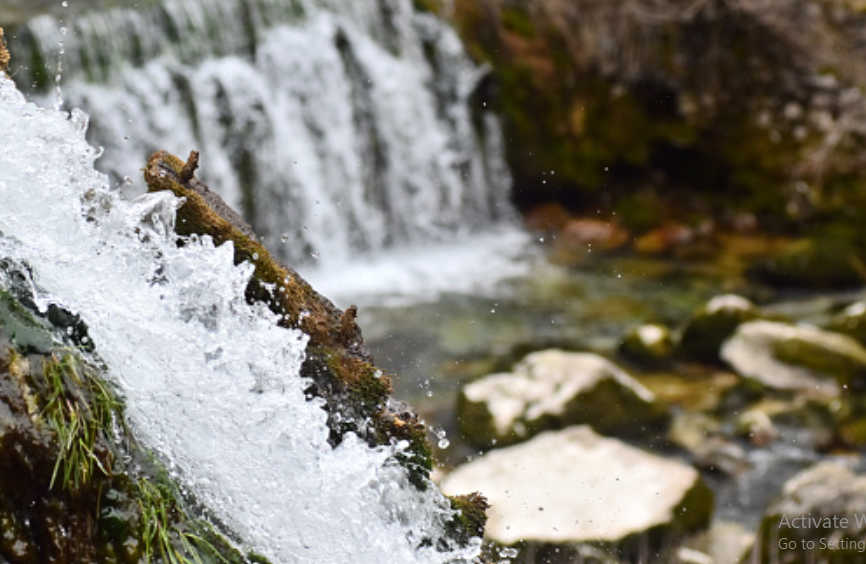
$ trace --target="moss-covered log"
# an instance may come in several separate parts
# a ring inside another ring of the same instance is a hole
[[[286,328],[298,328],[309,336],[302,374],[315,382],[309,393],[326,399],[332,442],[338,444],[346,432],[353,432],[373,446],[406,441],[409,446],[397,458],[409,469],[412,482],[421,489],[426,488],[432,465],[431,450],[424,425],[410,408],[390,398],[391,390],[390,376],[374,366],[372,358],[365,349],[362,334],[356,322],[357,309],[354,305],[343,311],[317,292],[293,270],[277,262],[259,241],[244,220],[194,176],[199,154],[192,152],[186,162],[163,151],[152,154],[145,170],[145,179],[151,192],[167,190],[186,200],[177,211],[176,232],[183,237],[208,235],[218,245],[230,242],[234,247],[235,264],[249,262],[256,267],[246,293],[247,300],[265,302]],[[483,530],[483,503],[475,503],[471,518],[455,520],[454,525],[461,531],[453,537],[464,541]]]
[[[9,54],[6,48],[4,36],[2,27],[0,28],[0,72],[5,72],[8,67],[8,64],[10,59]]]

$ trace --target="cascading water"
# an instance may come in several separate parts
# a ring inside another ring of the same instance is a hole
[[[12,82],[0,76],[0,259],[27,265],[40,308],[53,302],[81,315],[107,373],[124,392],[131,428],[147,444],[160,453],[178,478],[235,536],[278,563],[464,562],[476,555],[478,546],[441,553],[424,541],[442,536],[442,524],[451,514],[447,501],[434,487],[422,493],[408,483],[406,471],[392,460],[400,445],[372,449],[350,435],[336,448],[329,446],[324,410],[304,397],[305,382],[298,375],[307,336],[279,327],[268,309],[246,305],[243,292],[253,268],[247,264],[235,266],[230,242],[216,249],[208,238],[195,239],[178,248],[171,230],[179,200],[167,193],[145,195],[128,202],[93,165],[100,152],[84,141],[88,116],[77,110],[67,114],[27,104]]]
[[[321,256],[320,262],[342,262],[355,253],[391,246],[445,240],[458,233],[476,231],[510,215],[508,196],[511,182],[503,160],[499,128],[494,116],[469,102],[484,71],[469,62],[455,33],[435,17],[414,11],[409,0],[168,0],[137,9],[120,8],[79,15],[67,22],[48,16],[37,17],[9,34],[13,61],[25,61],[13,70],[18,82],[51,97],[59,40],[63,40],[63,93],[69,106],[82,107],[92,115],[90,142],[104,147],[109,158],[99,166],[117,182],[136,177],[150,151],[162,149],[184,156],[194,147],[202,152],[201,178],[244,214],[267,244],[292,265]]]

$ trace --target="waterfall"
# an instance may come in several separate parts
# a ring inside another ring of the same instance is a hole
[[[254,268],[248,263],[234,266],[232,244],[215,247],[209,237],[195,238],[178,247],[171,230],[180,201],[168,192],[144,195],[129,202],[93,166],[101,152],[86,143],[87,115],[77,109],[69,114],[28,104],[12,82],[0,74],[0,257],[3,262],[25,266],[39,308],[55,304],[81,315],[106,376],[123,392],[130,427],[141,441],[160,455],[177,480],[231,535],[278,564],[417,562],[426,564],[467,563],[479,553],[478,543],[465,549],[437,550],[435,540],[443,536],[442,524],[453,515],[446,499],[433,486],[422,492],[410,485],[406,469],[393,461],[402,444],[372,449],[349,433],[338,447],[331,448],[325,412],[303,394],[308,383],[299,376],[307,335],[278,326],[276,316],[265,307],[247,305],[243,292]],[[10,284],[0,269],[0,290]]]
[[[67,22],[52,16],[41,16],[9,32],[15,81],[53,101],[54,70],[62,40],[64,72],[61,85],[66,107],[82,107],[92,115],[89,140],[105,149],[107,157],[97,165],[128,193],[140,191],[140,170],[150,152],[161,148],[184,157],[192,148],[202,152],[201,178],[247,218],[262,238],[284,260],[296,264],[320,257],[320,262],[339,263],[357,254],[399,245],[446,240],[458,233],[476,232],[510,216],[510,178],[504,163],[499,124],[491,113],[472,105],[473,92],[486,71],[470,62],[453,30],[431,15],[415,11],[409,0],[168,0],[136,9],[120,8],[82,14]]]

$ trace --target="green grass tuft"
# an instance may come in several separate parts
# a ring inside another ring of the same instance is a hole
[[[214,562],[231,563],[210,542],[200,535],[183,530],[178,524],[188,520],[169,488],[163,484],[155,484],[143,478],[137,482],[139,492],[138,501],[141,510],[142,536],[146,562],[153,562],[155,557],[168,564],[208,564]]]
[[[43,372],[47,385],[47,399],[39,417],[48,423],[56,433],[59,449],[50,484],[53,489],[59,476],[63,489],[78,494],[87,488],[96,472],[111,476],[112,453],[106,449],[97,449],[97,439],[109,437],[117,414],[122,409],[122,404],[113,391],[76,357],[70,351],[60,354],[55,354],[45,363]]]

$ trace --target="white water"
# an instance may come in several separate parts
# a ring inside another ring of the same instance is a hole
[[[404,562],[437,563],[466,561],[477,554],[477,545],[462,553],[444,554],[418,546],[424,537],[437,537],[449,512],[445,499],[433,488],[423,495],[409,485],[404,471],[390,461],[394,448],[371,449],[350,436],[336,450],[328,446],[324,412],[315,404],[305,401],[299,371],[306,336],[278,327],[267,310],[246,305],[242,291],[251,272],[249,265],[233,266],[231,246],[214,248],[208,239],[179,248],[173,243],[170,227],[178,201],[168,194],[146,196],[133,202],[125,201],[92,166],[99,153],[84,141],[87,117],[79,111],[71,115],[27,104],[11,82],[0,76],[0,255],[29,264],[43,305],[54,302],[83,315],[99,355],[126,396],[128,417],[137,436],[161,454],[188,489],[250,547],[280,563],[363,563]]]
[[[447,242],[399,246],[358,258],[343,264],[305,265],[298,270],[317,290],[343,308],[352,304],[394,307],[435,301],[447,293],[494,297],[501,289],[501,281],[526,277],[538,255],[537,250],[531,246],[529,234],[516,226],[503,225],[477,234],[463,235]]]
[[[86,109],[93,117],[91,141],[106,148],[107,160],[99,165],[118,183],[126,176],[136,182],[148,153],[161,148],[183,157],[193,148],[202,151],[201,178],[244,215],[271,248],[294,266],[305,261],[340,265],[360,253],[391,247],[447,241],[457,235],[479,232],[512,215],[508,200],[510,180],[503,158],[501,134],[495,118],[485,111],[474,115],[469,99],[484,71],[471,64],[454,32],[434,17],[413,11],[410,0],[169,0],[137,9],[115,9],[79,16],[67,23],[49,16],[33,19],[21,33],[32,40],[9,44],[23,62],[41,57],[53,70],[60,39],[64,42],[62,90],[68,104]],[[20,82],[29,83],[27,68],[17,69]]]

